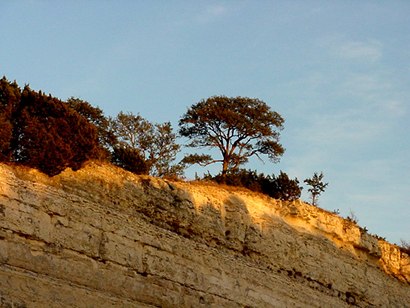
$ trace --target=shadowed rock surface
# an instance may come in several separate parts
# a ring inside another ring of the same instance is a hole
[[[301,202],[282,202],[245,190],[211,184],[176,182],[144,176],[137,176],[110,165],[91,163],[77,172],[68,170],[57,176],[50,178],[32,169],[0,165],[0,307],[275,307],[410,307],[410,258],[396,246],[369,235],[353,223],[333,214]]]

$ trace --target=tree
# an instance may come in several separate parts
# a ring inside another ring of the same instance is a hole
[[[110,122],[101,109],[93,106],[89,103],[78,98],[70,97],[67,101],[68,106],[84,117],[87,121],[96,127],[100,146],[99,155],[101,158],[108,159],[111,155],[112,150],[113,152],[113,146],[118,143],[114,134],[110,128]]]
[[[319,175],[315,172],[312,178],[305,179],[304,182],[311,187],[307,190],[311,193],[312,205],[317,205],[317,199],[320,194],[325,191],[326,186],[327,188],[328,183],[325,183],[322,181],[324,176],[322,172]]]
[[[40,91],[36,92],[26,85],[22,91],[15,82],[11,83],[4,76],[0,81],[0,160],[22,164],[39,170],[51,176],[56,175],[69,166],[75,170],[79,169],[85,161],[98,157],[99,144],[97,127],[89,121],[88,117],[81,114],[82,110],[69,105],[50,95],[46,95]],[[86,110],[92,110],[91,106],[86,106]],[[86,105],[78,103],[75,107]]]
[[[0,81],[0,161],[10,161],[12,153],[11,148],[11,144],[13,133],[13,115],[17,108],[20,102],[21,90],[18,86],[16,82],[12,83],[8,81],[5,75]]]
[[[154,124],[154,142],[152,145],[150,156],[151,162],[154,167],[151,172],[153,175],[161,177],[166,176],[174,176],[182,174],[184,168],[182,164],[171,164],[176,160],[176,156],[180,149],[180,145],[176,143],[176,134],[174,133],[170,122],[166,122],[161,124]]]
[[[179,121],[180,128],[179,132],[181,136],[189,138],[191,142],[186,146],[193,147],[217,148],[222,156],[217,159],[210,155],[196,154],[186,156],[182,161],[187,164],[196,163],[203,166],[215,163],[222,163],[221,174],[224,178],[229,170],[237,170],[239,166],[247,162],[250,157],[254,156],[267,155],[271,161],[277,162],[280,156],[284,153],[284,149],[279,142],[279,130],[283,129],[284,120],[278,113],[271,111],[269,106],[265,102],[254,98],[238,97],[214,96],[191,106]]]
[[[10,145],[12,134],[12,125],[9,120],[4,114],[0,114],[0,161],[9,161],[11,153],[10,149]]]
[[[36,168],[51,176],[58,174],[66,168],[70,167],[75,170],[79,169],[86,160],[96,157],[96,151],[98,147],[98,138],[96,129],[85,119],[75,111],[67,107],[64,103],[57,99],[32,90],[27,85],[22,92],[20,101],[18,107],[14,113],[12,121],[13,127],[13,136],[11,144],[11,148],[13,156],[12,160],[21,164]]]
[[[138,156],[144,160],[148,168],[149,174],[160,177],[167,176],[173,176],[182,173],[182,165],[173,164],[180,147],[176,142],[176,136],[172,131],[172,127],[170,122],[159,124],[153,124],[148,121],[139,115],[135,115],[132,113],[126,113],[120,112],[115,119],[111,119],[111,128],[118,141],[116,148],[121,148],[126,150],[129,155],[138,155],[135,157],[138,161]]]

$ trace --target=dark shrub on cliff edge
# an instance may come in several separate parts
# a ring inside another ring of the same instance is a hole
[[[287,174],[281,171],[277,177],[273,176],[265,176],[263,173],[259,174],[251,170],[240,169],[227,173],[225,177],[218,175],[214,177],[206,176],[205,179],[216,181],[218,183],[223,183],[228,185],[244,187],[256,192],[260,192],[270,196],[276,199],[292,201],[300,198],[302,189],[299,185],[299,181],[296,179],[290,179]]]
[[[136,174],[149,174],[149,166],[142,156],[138,150],[130,147],[123,146],[115,147],[112,156],[112,162],[118,166],[128,171],[132,172]]]
[[[300,198],[302,189],[303,188],[299,186],[299,182],[296,177],[295,179],[290,179],[287,174],[281,171],[278,176],[272,176],[267,186],[263,187],[263,191],[267,194],[276,199],[292,201]]]
[[[256,192],[263,192],[263,182],[265,178],[262,174],[258,175],[255,171],[243,169],[239,169],[234,171],[228,172],[224,177],[220,174],[214,177],[208,177],[206,178],[214,181],[218,183],[223,183],[227,185],[233,186],[244,187]]]

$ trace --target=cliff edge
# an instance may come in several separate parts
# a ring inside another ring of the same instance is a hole
[[[247,190],[203,183],[170,181],[144,176],[137,176],[110,165],[90,163],[84,168],[75,172],[67,170],[57,176],[50,178],[33,169],[0,165],[0,307],[270,307],[410,307],[410,258],[396,246],[370,235],[353,223],[333,214],[301,202],[282,202]]]

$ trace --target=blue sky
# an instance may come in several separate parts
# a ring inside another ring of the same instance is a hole
[[[317,171],[323,171],[329,187],[319,200],[320,206],[329,210],[339,209],[344,217],[352,210],[358,218],[361,225],[393,242],[410,241],[409,159],[410,155],[409,127],[410,77],[410,1],[211,1],[92,1],[52,1],[21,0],[0,2],[0,74],[23,85],[27,83],[33,88],[63,99],[74,96],[99,106],[109,115],[115,115],[122,110],[140,114],[152,122],[172,121],[174,127],[188,107],[202,99],[215,95],[256,97],[263,100],[286,119],[281,139],[286,151],[280,163],[275,164],[253,161],[245,167],[269,174],[282,170],[302,181]],[[186,174],[205,171],[191,168]],[[305,191],[302,198],[309,199]]]

